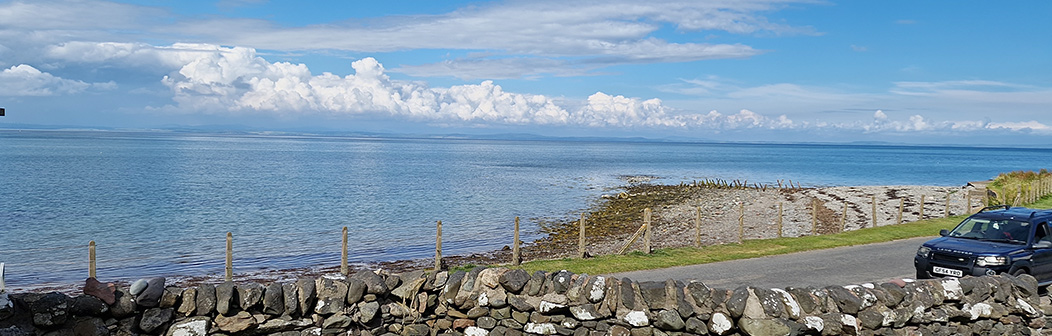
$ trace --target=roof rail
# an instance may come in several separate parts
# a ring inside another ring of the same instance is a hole
[[[982,208],[984,209],[979,210],[979,213],[981,213],[985,211],[993,209],[1002,208],[1005,210],[1009,210],[1010,208],[1010,206],[1006,204],[1002,204],[1002,205],[989,206]]]

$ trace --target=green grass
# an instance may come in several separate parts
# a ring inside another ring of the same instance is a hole
[[[747,240],[739,244],[716,245],[699,248],[681,248],[659,249],[650,255],[638,252],[622,255],[606,255],[588,259],[566,259],[533,261],[525,263],[519,267],[530,272],[538,270],[550,271],[567,270],[576,273],[601,274],[682,266],[751,258],[838,247],[884,242],[915,237],[936,236],[941,229],[951,229],[967,216],[962,215],[946,218],[931,219],[898,225],[869,228],[827,235],[751,240]],[[1034,203],[1026,206],[1033,208],[1052,208],[1052,196],[1047,196]]]

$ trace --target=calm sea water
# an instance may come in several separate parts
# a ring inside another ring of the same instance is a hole
[[[711,178],[767,183],[789,179],[809,185],[957,185],[992,177],[1001,172],[1052,167],[1052,149],[1031,149],[892,146],[711,144],[617,142],[529,141],[208,135],[197,134],[57,131],[0,131],[0,262],[6,263],[8,287],[81,282],[87,275],[87,243],[97,241],[99,278],[110,280],[156,276],[222,274],[226,232],[233,232],[236,271],[339,265],[340,228],[350,227],[352,262],[362,262],[432,257],[436,220],[443,220],[445,255],[497,249],[510,243],[513,217],[522,216],[526,240],[535,238],[540,219],[570,219],[605,193],[614,193],[625,175],[655,175],[662,184]]]

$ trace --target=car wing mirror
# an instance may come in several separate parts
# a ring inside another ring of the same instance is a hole
[[[949,235],[949,230],[945,229],[941,229],[943,230],[940,230],[939,235],[945,237]]]

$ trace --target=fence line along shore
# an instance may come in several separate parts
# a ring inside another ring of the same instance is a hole
[[[518,265],[527,260],[562,258],[584,258],[604,254],[622,254],[632,251],[651,252],[658,248],[688,247],[741,242],[745,240],[828,234],[879,226],[894,225],[912,221],[972,213],[987,205],[1006,203],[1013,205],[1031,203],[1052,193],[1052,177],[1044,177],[1031,184],[1021,186],[1013,192],[997,194],[989,191],[983,182],[973,182],[963,187],[891,186],[805,188],[791,182],[771,186],[734,181],[710,180],[674,185],[639,185],[615,196],[603,196],[606,202],[632,202],[639,199],[647,199],[656,206],[645,206],[640,214],[619,214],[630,220],[611,224],[606,216],[613,204],[581,215],[578,220],[546,228],[549,237],[524,245],[519,239],[519,217],[513,219],[514,241],[504,250],[491,252],[489,260],[499,264]],[[442,221],[436,221],[434,262],[429,267],[418,261],[408,268],[442,270],[455,265],[442,258]],[[227,231],[224,280],[231,281],[235,278],[234,234]],[[339,273],[347,276],[352,271],[348,263],[348,227],[342,227],[340,239],[342,243]],[[97,278],[99,261],[96,242],[88,242],[87,276]],[[715,193],[720,195],[701,199],[688,197]],[[105,270],[105,255],[100,259]],[[0,272],[0,285],[4,276]]]

